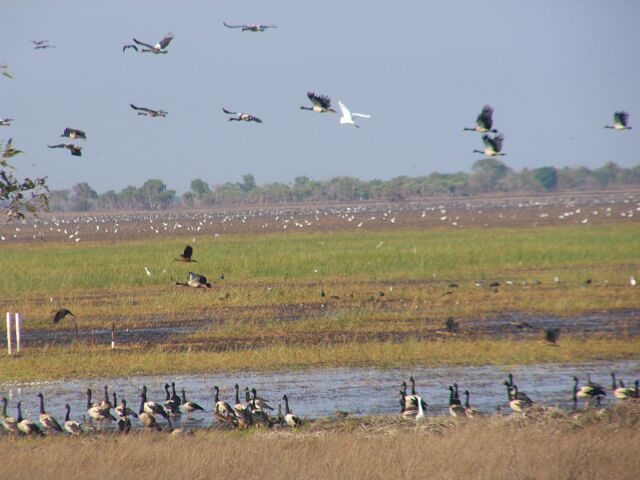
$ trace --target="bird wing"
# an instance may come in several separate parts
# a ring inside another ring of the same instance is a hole
[[[338,104],[342,114],[343,118],[347,119],[348,121],[352,121],[351,114],[347,107],[339,100],[338,99]]]
[[[145,107],[138,107],[132,104],[129,105],[133,108],[133,109],[150,113],[155,114],[159,114],[159,112]]]
[[[502,148],[503,140],[504,142],[504,137],[502,134],[498,134],[493,138],[493,142],[492,143],[496,152],[500,152]]]
[[[248,115],[248,119],[249,121],[253,121],[259,123],[263,123],[261,119],[252,115]]]
[[[493,147],[493,144],[489,135],[484,134],[483,136],[482,134],[482,140],[485,147]]]
[[[55,324],[59,322],[67,315],[69,315],[74,316],[72,312],[71,312],[67,309],[61,309],[56,312],[53,321],[54,325]]]
[[[329,97],[325,95],[317,95],[313,92],[308,92],[307,95],[309,99],[313,104],[321,107],[325,109],[329,109],[331,105],[331,101]]]
[[[228,28],[243,28],[249,26],[247,25],[230,25],[223,21],[223,25]]]
[[[155,47],[147,43],[141,42],[134,38],[133,39],[133,40],[136,44],[144,46],[150,49],[155,49]]]
[[[614,123],[618,123],[622,125],[624,127],[626,127],[628,123],[629,114],[627,112],[623,111],[619,111],[614,114]]]
[[[476,122],[478,126],[490,130],[493,122],[492,119],[493,109],[490,105],[485,105],[480,113],[477,118]]]
[[[371,118],[371,115],[367,114],[356,113],[354,112],[350,114],[355,117],[367,118]]]
[[[128,48],[133,48],[136,52],[139,51],[136,45],[132,44],[128,44],[130,45],[124,45],[122,50],[123,52]]]
[[[191,258],[191,257],[193,253],[193,249],[191,246],[187,245],[184,250],[183,255],[183,257],[187,258]]]
[[[173,34],[169,33],[157,44],[159,45],[161,49],[165,49],[170,43],[174,37]]]
[[[224,108],[222,108],[223,112],[227,114],[231,114],[236,115],[239,113],[237,112],[235,112],[229,111]]]
[[[65,148],[66,144],[58,144],[56,145],[46,145],[50,148]]]
[[[189,281],[196,282],[203,284],[207,283],[207,279],[203,276],[192,272],[189,272]]]

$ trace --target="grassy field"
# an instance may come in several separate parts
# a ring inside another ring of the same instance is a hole
[[[589,339],[589,348],[583,348],[584,337],[563,334],[562,349],[553,349],[533,338],[520,339],[519,348],[512,348],[514,337],[503,340],[465,337],[467,323],[506,314],[570,316],[597,311],[636,311],[640,306],[637,288],[629,287],[628,278],[640,269],[640,228],[632,224],[514,228],[334,232],[204,237],[193,243],[195,263],[173,262],[189,239],[181,238],[75,244],[39,243],[3,245],[0,256],[0,275],[0,308],[23,313],[26,342],[32,330],[72,329],[67,319],[59,326],[51,325],[52,311],[63,306],[75,312],[80,329],[109,328],[114,321],[119,332],[138,327],[190,325],[197,329],[191,333],[159,340],[153,344],[121,345],[116,352],[87,342],[61,347],[54,342],[26,350],[21,357],[0,365],[0,380],[77,376],[146,373],[145,364],[151,354],[162,373],[193,371],[195,365],[202,369],[243,368],[250,363],[269,369],[364,364],[374,365],[485,363],[523,363],[638,358],[637,338],[626,336],[624,328],[612,335]],[[189,269],[208,276],[215,283],[212,291],[172,286],[175,280],[185,281]],[[454,342],[442,341],[442,322],[451,315],[461,323],[463,336]],[[502,283],[498,289],[488,288],[493,280]]]
[[[101,479],[137,478],[141,480],[154,478],[243,478],[322,479],[331,478],[354,479],[486,479],[509,478],[563,479],[636,478],[640,463],[637,446],[640,442],[638,405],[618,405],[602,417],[583,412],[578,416],[556,411],[526,418],[518,416],[483,418],[457,422],[447,418],[430,418],[417,425],[412,421],[381,417],[328,422],[322,421],[296,432],[287,430],[276,432],[225,432],[205,430],[190,436],[175,437],[164,434],[99,435],[82,438],[0,438],[0,444],[6,459],[1,468],[3,479],[60,478],[79,478],[88,472]]]

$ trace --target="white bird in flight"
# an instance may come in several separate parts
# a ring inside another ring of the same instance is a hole
[[[357,113],[353,113],[349,111],[347,107],[338,99],[338,104],[342,114],[342,116],[340,119],[340,124],[349,124],[359,128],[359,126],[354,121],[352,117],[372,118],[371,116],[366,114]]]

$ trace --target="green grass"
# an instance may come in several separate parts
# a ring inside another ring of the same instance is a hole
[[[199,351],[173,345],[150,347],[137,346],[112,350],[106,346],[91,346],[83,344],[62,347],[52,346],[27,350],[19,356],[8,357],[5,353],[0,354],[0,382],[45,380],[110,376],[117,372],[120,376],[244,371],[249,370],[282,370],[347,366],[408,367],[419,365],[429,366],[538,364],[551,362],[576,363],[599,360],[640,359],[640,337],[626,338],[597,337],[588,339],[564,337],[559,347],[553,347],[537,340],[516,341],[512,339],[490,340],[476,340],[454,339],[443,341],[366,342],[362,343],[346,342],[313,346],[281,344],[264,348],[232,349],[222,352]]]

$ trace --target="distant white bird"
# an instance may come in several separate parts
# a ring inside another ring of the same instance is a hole
[[[370,115],[352,112],[350,112],[346,106],[338,99],[338,104],[342,114],[342,116],[340,119],[340,124],[349,124],[359,128],[359,126],[354,122],[352,117],[371,118]]]
[[[148,268],[148,267],[145,266],[144,269],[145,267],[145,271],[148,276],[151,276],[151,272]]]
[[[629,282],[630,286],[635,286],[637,285],[637,281],[634,275],[631,275],[629,278]]]

